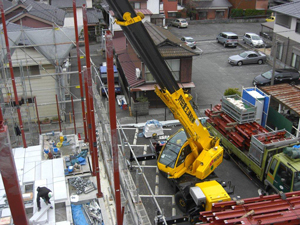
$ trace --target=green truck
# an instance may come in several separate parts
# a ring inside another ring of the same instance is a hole
[[[222,107],[219,105],[213,109],[205,112],[208,117],[206,121],[206,127],[212,135],[220,138],[222,146],[224,147],[224,155],[230,156],[230,158],[236,159],[239,163],[241,168],[245,171],[254,173],[256,176],[264,185],[265,190],[269,193],[274,193],[296,191],[300,191],[300,151],[299,138],[294,136],[285,130],[268,131],[253,120],[241,122],[240,118],[246,119],[246,114],[235,118],[234,120],[232,115],[238,111],[228,107],[232,103],[225,105],[223,100]],[[245,133],[249,129],[254,134]],[[244,108],[243,112],[246,112]]]

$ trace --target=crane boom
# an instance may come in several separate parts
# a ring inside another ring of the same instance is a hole
[[[167,143],[162,150],[157,163],[160,170],[168,174],[170,178],[178,178],[184,174],[187,173],[202,179],[206,178],[222,162],[223,154],[223,150],[219,143],[219,139],[211,137],[207,129],[203,127],[190,103],[192,97],[180,88],[145,27],[142,22],[144,15],[135,12],[127,0],[107,0],[115,15],[116,19],[116,23],[120,25],[127,39],[142,59],[157,82],[160,88],[155,89],[156,93],[173,113],[174,117],[180,121],[185,131],[175,134]]]

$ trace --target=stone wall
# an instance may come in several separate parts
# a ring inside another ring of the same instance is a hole
[[[135,102],[132,97],[131,100],[131,112],[132,116],[140,116],[149,115],[149,104],[148,100],[147,102]]]

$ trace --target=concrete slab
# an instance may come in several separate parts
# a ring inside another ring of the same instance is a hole
[[[53,192],[53,196],[56,202],[63,201],[67,200],[67,195],[66,182],[65,177],[55,177],[57,178],[53,178],[53,187],[54,185]]]
[[[63,158],[56,158],[58,159],[54,159],[52,160],[53,168],[53,178],[58,177],[64,177],[64,162]]]
[[[46,211],[50,210],[50,205],[48,205],[46,206],[41,208],[41,210],[36,212],[29,220],[29,223],[34,225],[37,224],[44,224],[48,223],[47,213],[49,213]]]
[[[13,153],[14,155],[15,160],[17,158],[24,158],[26,149],[22,148],[17,148],[15,149],[14,149]]]

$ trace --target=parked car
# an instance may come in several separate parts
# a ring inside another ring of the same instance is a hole
[[[246,44],[248,44],[253,47],[264,47],[265,45],[261,37],[258,35],[254,33],[245,33],[243,37],[243,42]]]
[[[232,65],[236,65],[241,66],[244,64],[251,64],[255,63],[260,64],[265,63],[267,58],[266,55],[260,52],[252,51],[244,51],[238,55],[234,55],[229,57],[228,59],[228,63]]]
[[[216,38],[217,42],[223,44],[224,47],[230,46],[237,47],[238,41],[238,37],[235,33],[231,32],[221,32]]]
[[[193,49],[196,49],[196,42],[192,37],[188,37],[184,36],[180,39],[183,41],[184,41],[187,46]]]
[[[187,28],[188,26],[188,21],[187,23],[186,19],[185,19],[179,18],[181,19],[176,19],[170,23],[172,24],[170,25],[180,28]]]
[[[299,83],[299,80],[300,76],[299,71],[298,71],[294,69],[276,69],[274,75],[274,84],[287,83],[294,85]],[[254,78],[253,83],[254,86],[267,86],[271,84],[272,72],[272,70],[270,70],[266,72],[259,75]]]
[[[266,22],[270,22],[275,21],[275,16],[271,16],[267,18],[266,17]]]

